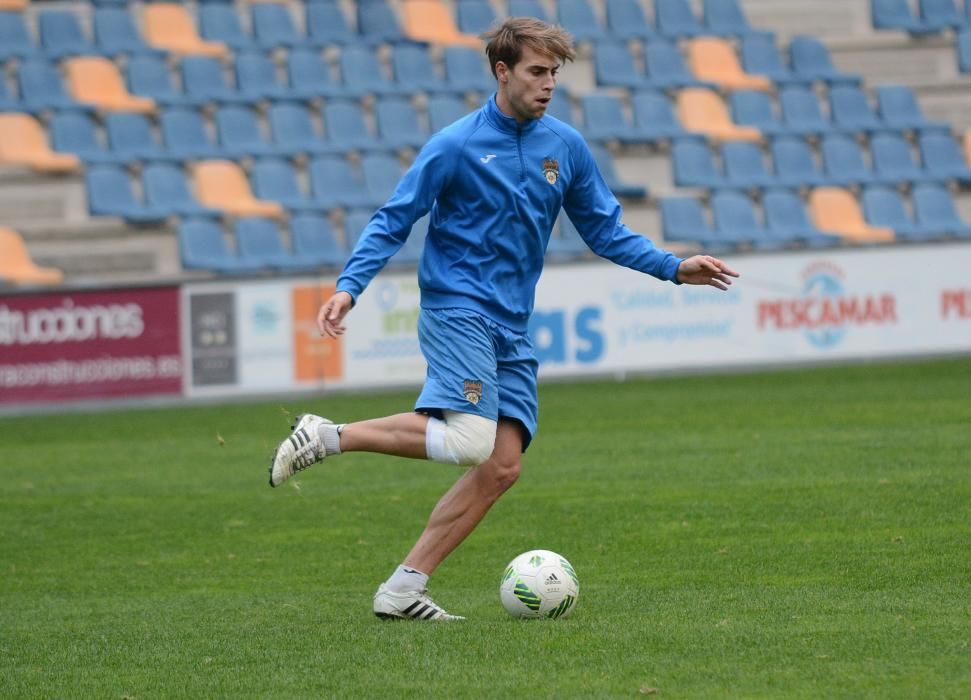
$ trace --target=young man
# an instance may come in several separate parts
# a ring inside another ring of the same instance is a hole
[[[291,435],[279,445],[270,466],[270,485],[275,487],[300,470],[343,452],[364,451],[471,466],[434,507],[425,529],[401,565],[374,595],[373,610],[381,618],[459,620],[434,603],[426,593],[428,576],[466,538],[500,496],[518,480],[521,457],[537,428],[537,361],[526,329],[551,230],[562,206],[590,248],[611,261],[674,283],[708,285],[724,290],[738,274],[718,259],[700,255],[681,260],[621,224],[621,207],[604,182],[582,137],[572,127],[545,115],[562,62],[575,58],[570,34],[532,18],[510,18],[488,34],[486,51],[498,88],[483,107],[432,136],[387,202],[370,220],[338,280],[335,294],[321,307],[317,320],[321,334],[336,338],[345,332],[344,320],[359,295],[405,241],[414,222],[431,210],[431,221],[419,269],[421,296],[418,333],[428,375],[413,412],[341,425],[315,415],[301,415]]]

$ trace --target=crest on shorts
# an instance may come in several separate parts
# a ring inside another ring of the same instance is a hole
[[[482,382],[478,380],[465,379],[464,382],[463,393],[465,398],[474,405],[478,404],[482,395]]]
[[[543,169],[546,180],[551,185],[555,185],[559,176],[558,160],[548,157],[543,159]]]

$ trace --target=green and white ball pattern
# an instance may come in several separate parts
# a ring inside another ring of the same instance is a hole
[[[514,617],[523,619],[538,618],[556,619],[569,617],[575,607],[579,592],[579,583],[573,566],[563,556],[548,550],[531,550],[516,557],[505,569],[500,585],[500,599],[507,612]]]

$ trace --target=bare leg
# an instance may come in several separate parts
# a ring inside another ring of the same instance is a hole
[[[426,460],[426,447],[425,436],[428,419],[426,415],[414,413],[405,413],[347,424],[343,428],[341,434],[341,452],[364,451]]]
[[[511,421],[499,421],[494,451],[488,460],[465,473],[437,503],[422,534],[404,561],[404,565],[430,575],[445,558],[468,536],[503,493],[514,484],[519,475],[522,449],[522,436],[519,424]]]

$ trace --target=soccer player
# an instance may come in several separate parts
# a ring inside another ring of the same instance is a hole
[[[430,225],[418,272],[421,293],[418,335],[428,375],[412,412],[339,425],[317,415],[304,414],[272,456],[270,486],[278,486],[298,471],[345,452],[366,451],[471,467],[435,505],[425,528],[407,556],[374,596],[373,611],[381,618],[456,620],[426,594],[429,575],[473,530],[500,496],[518,480],[522,455],[537,430],[537,361],[526,329],[551,230],[562,206],[590,249],[606,259],[666,281],[725,289],[738,274],[716,257],[701,255],[680,259],[621,224],[621,207],[603,180],[583,139],[573,128],[545,114],[562,64],[574,58],[572,39],[564,29],[530,18],[512,17],[488,33],[486,51],[498,88],[482,107],[430,137],[386,204],[369,221],[337,282],[335,294],[323,304],[316,319],[322,335],[337,338],[345,332],[344,321],[359,295],[405,241],[414,222],[431,210]]]

